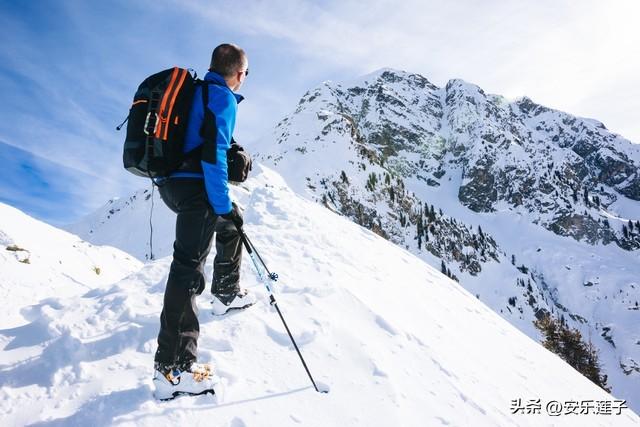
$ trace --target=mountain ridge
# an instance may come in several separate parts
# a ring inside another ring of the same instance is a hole
[[[547,314],[564,319],[597,347],[612,389],[636,404],[634,397],[640,395],[640,349],[635,302],[640,301],[639,252],[633,245],[640,235],[640,226],[624,231],[630,218],[640,218],[640,206],[607,184],[604,189],[573,196],[578,172],[588,170],[572,147],[583,138],[582,147],[598,145],[585,139],[588,132],[605,132],[597,122],[587,119],[582,127],[552,116],[553,110],[518,101],[534,120],[530,129],[523,123],[510,124],[511,112],[522,107],[458,79],[451,82],[448,94],[423,77],[413,74],[394,75],[387,70],[355,80],[368,85],[323,84],[304,95],[293,113],[280,120],[272,135],[258,147],[246,147],[262,162],[278,170],[295,192],[344,216],[409,251],[459,283],[529,337],[539,340],[539,332],[531,322]],[[151,200],[149,190],[141,190],[131,197],[113,201],[73,229],[89,241],[129,248],[141,261],[149,257],[149,223],[150,201],[155,199],[158,211],[165,209],[157,196]],[[565,134],[554,142],[552,131],[535,130],[541,121],[555,123],[553,129],[579,127],[575,141]],[[154,236],[172,226],[165,214],[154,214]],[[171,239],[154,240],[154,252],[168,254],[171,249]],[[604,148],[603,154],[619,152],[636,160],[635,147]],[[234,187],[232,196],[245,201],[245,193]],[[599,143],[607,145],[618,136],[605,136]],[[600,169],[581,175],[597,179]],[[491,104],[478,115],[479,102]],[[497,119],[486,119],[485,114],[495,112]],[[614,169],[603,180],[616,177]],[[594,194],[602,196],[598,207]]]
[[[566,318],[587,337],[592,336],[606,361],[604,370],[613,378],[614,388],[624,384],[637,384],[640,373],[640,349],[634,343],[640,339],[634,327],[633,304],[640,299],[640,284],[637,280],[640,242],[640,147],[609,131],[598,120],[581,118],[534,103],[526,96],[509,101],[461,79],[451,79],[441,88],[422,76],[386,68],[346,83],[326,82],[307,92],[293,112],[279,122],[270,138],[275,142],[254,147],[259,159],[279,171],[295,190],[406,248],[453,277],[532,337],[536,333],[525,324],[547,313]],[[533,250],[513,239],[530,239]],[[612,328],[616,330],[615,347],[609,340]],[[552,235],[573,239],[578,245],[556,238]],[[552,252],[570,248],[562,257]],[[620,340],[627,342],[624,352],[620,350]],[[500,225],[489,218],[500,218]],[[621,267],[607,270],[606,265]]]
[[[58,282],[57,294],[47,289],[36,303],[14,300],[21,314],[10,319],[20,330],[0,328],[0,340],[6,360],[0,371],[0,412],[7,423],[106,424],[169,425],[216,421],[227,425],[263,424],[324,426],[329,425],[421,425],[438,423],[479,426],[500,424],[539,425],[541,421],[573,426],[576,415],[553,416],[546,413],[547,401],[612,401],[612,414],[617,413],[615,399],[504,320],[466,290],[402,248],[294,193],[277,173],[257,164],[253,177],[241,188],[233,187],[234,198],[244,210],[247,232],[271,269],[279,273],[279,281],[273,285],[279,303],[314,377],[331,390],[326,394],[315,394],[248,259],[242,265],[243,284],[259,296],[257,304],[243,313],[218,319],[209,314],[205,296],[199,298],[201,326],[200,357],[215,364],[226,387],[224,403],[217,404],[207,396],[157,403],[151,396],[152,359],[164,287],[172,257],[164,241],[172,241],[172,226],[158,228],[158,259],[143,264],[125,278],[80,289],[72,281]],[[595,406],[588,415],[580,415],[580,421],[605,426],[633,425],[640,420],[630,409],[622,409],[621,415],[595,415]],[[125,221],[132,213],[126,209],[114,213],[109,220]],[[135,214],[126,224],[131,233],[140,233]],[[149,206],[151,198],[137,197],[134,210]],[[525,410],[541,398],[540,414]],[[155,215],[173,217],[169,210],[160,206]],[[204,274],[211,278],[211,254]],[[8,258],[2,266],[21,264]],[[107,272],[114,266],[102,264]]]

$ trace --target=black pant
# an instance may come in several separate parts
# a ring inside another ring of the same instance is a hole
[[[189,364],[197,359],[197,341],[199,334],[198,310],[195,298],[205,290],[204,264],[211,248],[214,232],[216,233],[216,256],[214,260],[214,274],[212,288],[213,294],[230,295],[235,294],[239,289],[239,274],[242,251],[241,239],[235,226],[231,221],[215,215],[207,197],[203,180],[195,178],[174,178],[166,180],[159,190],[162,199],[169,208],[177,214],[173,259],[166,285],[157,350],[155,360],[157,364],[172,366]]]

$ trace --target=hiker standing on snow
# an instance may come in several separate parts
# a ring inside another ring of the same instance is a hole
[[[238,103],[244,98],[235,92],[241,87],[248,74],[248,61],[245,52],[235,44],[221,44],[213,50],[209,71],[204,78],[204,84],[196,87],[184,142],[185,160],[177,171],[173,172],[158,189],[162,199],[177,216],[173,258],[166,286],[155,363],[156,374],[154,378],[157,394],[170,398],[174,392],[201,393],[213,388],[210,365],[196,363],[199,328],[196,299],[205,289],[204,264],[216,233],[216,252],[212,288],[214,314],[221,315],[232,309],[246,308],[255,301],[255,297],[239,287],[242,244],[237,228],[242,226],[242,215],[229,196],[227,165],[227,152],[232,140]],[[215,141],[205,140],[201,135],[205,127],[216,135]]]

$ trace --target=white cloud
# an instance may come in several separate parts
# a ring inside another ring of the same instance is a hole
[[[640,1],[546,0],[531,2],[486,0],[445,2],[406,0],[296,2],[291,0],[257,1],[149,0],[141,2],[89,3],[79,1],[59,3],[45,11],[26,2],[15,12],[0,11],[0,33],[6,42],[0,47],[0,88],[2,92],[0,139],[95,179],[99,192],[84,196],[82,203],[96,204],[116,194],[122,194],[146,183],[130,176],[121,168],[121,146],[124,135],[112,130],[126,115],[135,88],[146,75],[173,65],[191,66],[201,72],[207,67],[211,49],[220,42],[235,41],[249,51],[251,74],[241,92],[247,97],[239,112],[237,135],[239,141],[262,143],[278,120],[293,110],[301,96],[324,80],[349,80],[385,66],[420,73],[439,86],[455,77],[483,86],[486,91],[511,97],[527,95],[543,105],[603,121],[608,128],[640,143],[640,86],[637,79],[640,74],[640,27],[634,21],[640,14]]]
[[[575,114],[595,118],[634,141],[640,142],[640,123],[632,118],[638,113],[640,58],[635,52],[640,44],[640,28],[634,21],[640,13],[640,3],[634,0],[605,2],[595,0],[518,2],[514,1],[459,1],[453,2],[415,1],[340,1],[316,3],[281,1],[239,3],[235,14],[226,14],[219,9],[206,9],[203,2],[191,2],[190,7],[209,19],[253,37],[262,37],[261,47],[268,49],[270,44],[286,43],[300,60],[299,72],[315,76],[320,68],[332,73],[337,69],[358,75],[382,67],[392,67],[420,73],[441,86],[451,78],[461,78],[477,84],[490,92],[512,97],[527,95],[540,103]]]

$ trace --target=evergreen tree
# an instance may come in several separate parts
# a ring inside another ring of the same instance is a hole
[[[543,346],[554,353],[559,355],[561,351],[561,348],[559,336],[559,323],[548,314],[540,319],[535,320],[534,324],[542,333],[544,337],[544,341],[542,343]]]
[[[446,274],[447,269],[445,264],[444,260],[441,260],[441,273]]]
[[[598,352],[596,348],[591,341],[589,341],[585,351],[587,352],[586,365],[584,371],[585,376],[593,382],[608,392],[612,390],[608,387],[607,383],[608,375],[601,373],[601,365],[599,361]]]
[[[375,189],[377,182],[377,177],[375,173],[373,172],[371,172],[368,177],[367,184],[366,182],[366,187],[368,190],[373,192]]]
[[[607,385],[607,375],[602,374],[597,352],[591,341],[585,343],[582,338],[581,333],[576,329],[571,329],[564,323],[564,317],[559,321],[548,314],[543,317],[534,321],[534,325],[541,331],[544,337],[542,345],[546,348],[559,356],[569,364],[593,382],[610,393],[610,389]]]

